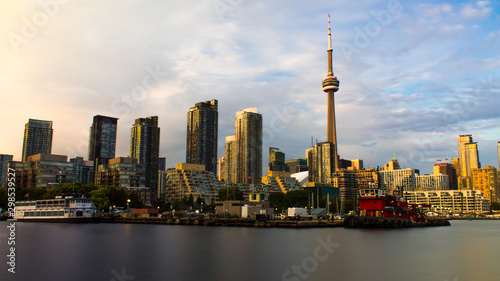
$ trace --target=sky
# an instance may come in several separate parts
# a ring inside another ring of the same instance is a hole
[[[1,95],[0,154],[14,154],[14,161],[21,158],[24,127],[29,118],[53,121],[53,154],[87,157],[89,129],[94,115],[119,117],[116,156],[128,156],[130,144],[130,130],[136,118],[158,115],[161,132],[160,156],[167,158],[167,168],[185,161],[187,111],[196,103],[215,99],[219,100],[219,157],[223,156],[225,137],[234,134],[235,112],[254,106],[263,116],[263,161],[267,163],[269,146],[279,147],[289,159],[303,157],[313,141],[326,141],[327,121],[326,95],[322,90],[321,83],[327,72],[327,42],[328,14],[331,14],[334,57],[334,71],[340,82],[340,89],[335,95],[338,144],[339,155],[345,159],[363,159],[365,167],[383,166],[395,154],[401,166],[420,169],[422,173],[431,173],[434,160],[457,157],[457,135],[470,133],[478,144],[481,163],[498,167],[497,143],[500,138],[500,6],[497,1],[415,1],[371,0],[349,1],[252,0],[168,1],[111,0],[107,1],[45,0],[25,1],[5,0],[0,2],[0,91]]]

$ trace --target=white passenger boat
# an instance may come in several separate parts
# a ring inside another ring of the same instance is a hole
[[[15,201],[14,219],[18,221],[43,222],[75,222],[79,223],[84,222],[99,222],[98,209],[94,205],[91,198],[75,198],[70,196],[64,197],[59,196],[55,199],[23,201]]]

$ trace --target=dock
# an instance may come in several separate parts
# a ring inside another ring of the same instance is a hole
[[[153,224],[176,225],[207,226],[243,227],[288,228],[314,228],[337,227],[343,227],[343,220],[337,220],[333,221],[323,220],[299,221],[293,220],[255,220],[239,218],[188,218],[184,217],[180,218],[139,218],[117,217],[100,217],[100,223],[114,223],[137,224]]]

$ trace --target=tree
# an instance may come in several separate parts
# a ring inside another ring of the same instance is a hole
[[[312,194],[312,191],[308,190],[296,190],[294,191],[290,191],[286,193],[285,198],[285,203],[286,207],[297,207],[308,206],[309,202],[310,194]]]
[[[94,205],[100,209],[106,210],[112,205],[110,202],[108,194],[108,189],[104,187],[98,189],[91,192],[90,194],[93,201]]]
[[[202,204],[205,209],[206,206],[204,198],[203,200],[199,195],[196,200],[194,206],[196,209],[200,209],[201,210],[202,208]]]
[[[269,194],[268,199],[270,206],[277,209],[279,211],[280,211],[286,208],[285,203],[285,194],[281,192],[275,192],[277,193],[273,193]]]
[[[129,200],[130,198],[130,202],[129,206],[132,208],[143,208],[144,206],[144,205],[142,201],[135,192],[129,192],[128,195]]]
[[[190,207],[193,207],[194,205],[194,198],[192,194],[190,194],[187,200],[186,205]]]
[[[219,196],[219,200],[223,201],[232,200],[244,200],[243,192],[241,190],[234,188],[229,187],[225,187],[220,189],[218,194]]]
[[[94,204],[98,207],[102,209],[108,209],[109,206],[126,207],[127,205],[127,199],[129,199],[129,196],[126,190],[112,186],[100,186],[99,188],[90,192],[90,195],[93,200]]]
[[[126,207],[127,205],[127,199],[129,199],[127,191],[125,189],[114,187],[116,186],[106,186],[104,187],[108,189],[109,199],[111,204],[114,205],[122,207]]]

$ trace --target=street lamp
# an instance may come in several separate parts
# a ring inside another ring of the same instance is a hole
[[[127,199],[127,209],[129,214],[130,212],[129,204],[131,200],[129,199]]]
[[[203,206],[204,202],[201,202],[201,211],[203,214]]]

